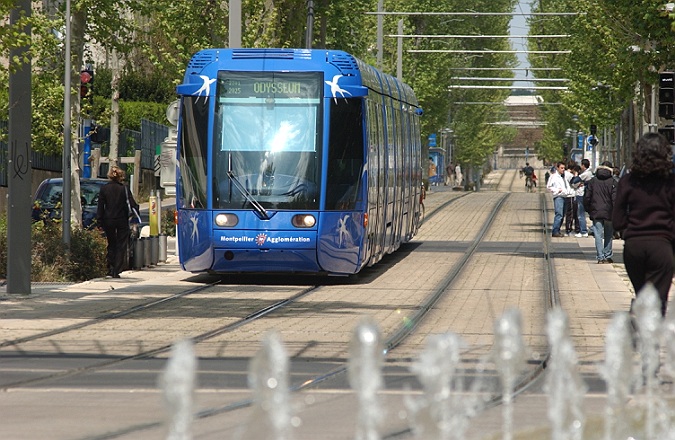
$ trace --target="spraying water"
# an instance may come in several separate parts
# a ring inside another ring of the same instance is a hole
[[[193,396],[195,384],[196,359],[194,353],[192,340],[184,340],[176,343],[172,346],[170,358],[159,380],[160,387],[163,391],[164,400],[168,409],[168,429],[167,440],[192,440],[191,428],[193,419]]]
[[[381,373],[384,355],[380,332],[375,322],[369,318],[365,318],[360,322],[355,330],[349,346],[349,384],[356,391],[358,399],[358,413],[355,440],[376,440],[380,439],[379,429],[383,418],[382,410],[377,395],[383,384]]]
[[[495,341],[493,357],[502,384],[503,404],[503,440],[509,440],[513,439],[513,398],[515,383],[519,374],[526,365],[526,346],[522,337],[521,313],[516,309],[509,309],[495,322]]]
[[[585,420],[582,407],[586,388],[578,372],[578,359],[570,337],[568,318],[565,312],[559,308],[555,308],[548,313],[547,331],[551,354],[545,389],[548,393],[548,416],[551,423],[552,440],[582,440]]]
[[[271,331],[264,336],[261,347],[250,362],[248,380],[254,395],[253,411],[248,425],[242,437],[247,439],[276,440],[286,440],[290,438],[291,423],[289,381],[289,364],[287,354],[278,332]]]
[[[663,347],[665,351],[665,361],[663,365],[663,372],[671,378],[675,378],[675,314],[671,314],[666,317],[663,326]]]
[[[453,393],[453,379],[460,360],[460,349],[463,344],[461,338],[453,333],[431,336],[427,339],[426,347],[417,361],[413,363],[411,370],[418,378],[423,387],[424,392],[422,397],[415,402],[409,402],[408,406],[412,414],[411,424],[415,438],[427,440],[444,440],[452,438],[459,440],[463,440],[468,426],[467,409],[462,406],[463,401],[467,403],[469,399],[463,399],[459,393],[461,389],[461,382],[457,380],[457,392]]]
[[[660,336],[662,324],[661,305],[658,293],[652,284],[648,283],[638,294],[632,308],[638,333],[638,348],[641,359],[642,372],[644,377],[646,405],[645,412],[645,437],[651,439],[656,438],[657,426],[661,426],[664,430],[668,430],[665,419],[659,420],[657,413],[666,405],[659,397],[658,390],[657,373],[659,368]]]
[[[606,383],[607,389],[607,403],[605,409],[605,417],[604,440],[611,440],[628,438],[629,432],[629,416],[626,403],[630,393],[631,382],[633,377],[631,319],[629,313],[615,313],[606,331],[605,350],[605,357],[604,364],[599,367],[599,371]]]

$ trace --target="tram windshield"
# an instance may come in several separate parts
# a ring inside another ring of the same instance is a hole
[[[214,207],[222,209],[257,209],[256,204],[267,209],[319,209],[321,136],[320,129],[321,114],[322,74],[318,72],[237,72],[221,71],[218,76],[216,113],[214,132],[214,158],[213,162]]]

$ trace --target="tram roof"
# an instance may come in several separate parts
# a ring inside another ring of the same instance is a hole
[[[418,102],[411,87],[396,78],[381,71],[348,53],[340,50],[316,49],[250,48],[210,48],[197,52],[188,63],[183,84],[198,82],[194,79],[206,75],[213,78],[217,70],[268,71],[324,71],[325,77],[335,79],[335,75],[346,77],[342,82],[352,86],[362,85],[373,91],[386,95],[412,106],[418,107]]]

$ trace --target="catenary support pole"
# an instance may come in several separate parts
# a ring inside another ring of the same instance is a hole
[[[403,47],[402,38],[398,38],[397,41],[397,79],[402,82],[402,67]],[[403,20],[399,20],[398,23],[397,30],[400,36],[403,32]]]
[[[376,43],[377,47],[376,63],[376,67],[381,70],[382,69],[383,51],[383,16],[378,14],[377,19],[377,39]],[[383,0],[378,0],[377,11],[379,13],[383,12]]]
[[[62,196],[62,241],[66,255],[69,256],[71,239],[71,196],[70,192],[71,186],[70,182],[71,176],[71,148],[72,138],[71,115],[71,98],[72,94],[71,81],[72,72],[71,45],[71,1],[67,0],[66,5],[65,49],[66,51],[65,59],[64,86],[64,142],[62,158],[62,175],[63,179]]]
[[[241,48],[241,0],[229,0],[229,48]]]
[[[31,294],[30,278],[31,268],[31,182],[32,178],[31,155],[31,61],[28,45],[10,50],[10,60],[21,60],[15,71],[10,69],[9,81],[9,156],[7,165],[8,183],[7,246],[7,292],[11,294]],[[10,23],[15,26],[23,19],[29,18],[31,14],[31,0],[16,1],[16,7],[10,12]],[[22,31],[27,34],[30,41],[31,29],[27,23]]]
[[[305,49],[312,49],[313,36],[314,16],[314,4],[312,0],[308,0],[307,5],[307,17],[306,35],[305,37],[306,43]]]

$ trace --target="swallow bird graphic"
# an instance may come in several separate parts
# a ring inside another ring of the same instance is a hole
[[[325,83],[331,87],[331,93],[333,97],[336,104],[337,104],[337,94],[339,93],[343,99],[346,94],[351,96],[351,93],[346,90],[342,89],[338,84],[339,78],[344,76],[339,74],[332,77],[332,81],[325,81]]]
[[[346,215],[338,220],[337,231],[339,235],[339,245],[341,248],[346,241],[351,239],[351,235],[347,228],[347,221],[351,215]]]
[[[191,215],[190,219],[192,226],[191,239],[193,243],[195,243],[200,240],[199,239],[198,222],[198,218]]]
[[[207,98],[210,93],[210,87],[216,80],[215,78],[211,79],[207,76],[203,75],[199,75],[203,82],[201,88],[197,90],[196,95],[201,96],[203,91],[204,93],[205,99],[208,99]]]

